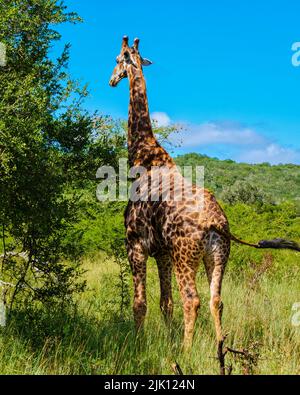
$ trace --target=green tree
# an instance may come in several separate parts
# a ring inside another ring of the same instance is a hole
[[[221,197],[223,201],[232,205],[237,203],[254,204],[260,206],[266,203],[271,204],[272,202],[271,198],[264,193],[260,188],[246,181],[236,181],[232,186],[224,188]]]
[[[52,60],[49,55],[49,48],[62,37],[55,29],[55,25],[68,22],[77,23],[81,20],[77,14],[67,12],[63,3],[52,0],[17,0],[0,2],[0,41],[6,45],[7,65],[0,68],[0,192],[1,199],[0,210],[0,219],[2,238],[2,277],[15,284],[11,301],[23,290],[29,291],[25,294],[43,301],[52,300],[66,300],[73,292],[82,289],[82,284],[78,280],[79,271],[77,259],[79,251],[72,245],[64,243],[64,236],[76,218],[77,196],[65,192],[76,182],[84,161],[80,160],[87,152],[91,142],[94,120],[81,107],[82,100],[87,95],[86,87],[81,88],[67,73],[69,45],[66,45],[60,58]],[[62,260],[72,257],[72,263],[64,264]]]

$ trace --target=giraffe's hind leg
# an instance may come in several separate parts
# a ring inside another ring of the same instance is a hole
[[[197,290],[196,283],[196,276],[199,263],[199,253],[197,244],[189,241],[182,240],[181,242],[182,247],[178,248],[176,253],[174,255],[174,268],[178,285],[180,292],[183,305],[184,321],[184,339],[183,346],[185,351],[188,351],[192,345],[195,323],[197,318],[200,305],[200,301]]]
[[[218,345],[218,355],[220,366],[220,371],[222,375],[225,374],[225,366],[223,348],[224,338],[222,328],[222,323],[223,303],[221,299],[221,290],[223,277],[230,250],[230,242],[218,235],[214,234],[212,238],[212,242],[204,258],[205,267],[210,287],[210,308],[212,316],[213,317]]]
[[[127,247],[128,257],[132,271],[134,287],[134,296],[133,311],[136,329],[140,329],[144,322],[145,317],[147,310],[146,287],[146,264],[148,256],[143,249],[141,243],[137,242],[127,242]]]
[[[160,302],[160,307],[164,317],[166,324],[169,325],[172,319],[173,313],[173,308],[172,285],[172,260],[168,254],[162,254],[158,256],[157,255],[156,259],[160,281],[160,289],[161,293]]]

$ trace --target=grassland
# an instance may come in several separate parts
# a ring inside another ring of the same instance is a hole
[[[91,258],[86,258],[84,262],[85,274],[88,285],[87,290],[80,297],[77,311],[69,315],[55,311],[47,313],[43,310],[24,314],[21,311],[15,314],[8,327],[0,331],[0,372],[4,374],[172,374],[172,363],[177,360],[185,374],[218,374],[218,365],[215,358],[216,354],[214,332],[208,306],[209,296],[207,282],[202,268],[198,276],[198,288],[202,303],[196,329],[193,350],[185,355],[181,352],[182,316],[180,300],[174,280],[174,293],[175,305],[174,320],[171,331],[167,331],[159,310],[159,286],[155,263],[150,261],[148,267],[148,313],[144,330],[136,338],[133,326],[130,306],[120,313],[120,302],[117,289],[119,266],[101,253]],[[262,261],[245,272],[241,271],[237,273],[229,266],[224,282],[223,297],[225,307],[224,314],[224,328],[228,335],[227,345],[236,348],[247,348],[252,352],[259,354],[257,366],[253,366],[253,374],[300,374],[300,327],[296,327],[291,324],[293,303],[300,301],[300,269],[294,252],[279,252],[273,255],[262,255]],[[244,370],[242,362],[229,355],[226,362],[233,365],[233,374],[242,374]],[[276,273],[280,263],[286,260],[293,261],[292,254],[295,259],[289,268],[283,271],[279,281]],[[239,251],[241,247],[233,247]]]

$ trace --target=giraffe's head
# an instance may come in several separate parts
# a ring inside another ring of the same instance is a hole
[[[124,36],[123,38],[121,50],[120,54],[117,56],[116,60],[117,64],[113,71],[111,78],[109,83],[111,87],[116,87],[122,79],[127,77],[129,72],[130,68],[138,69],[142,69],[142,66],[148,66],[153,63],[147,59],[142,58],[139,52],[139,39],[136,38],[132,47],[129,47],[128,42],[128,37]]]

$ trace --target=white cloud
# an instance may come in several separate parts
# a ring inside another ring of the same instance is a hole
[[[239,160],[249,163],[259,163],[268,162],[272,164],[287,163],[300,163],[300,152],[290,148],[286,148],[274,143],[272,143],[264,147],[247,151],[241,153]]]
[[[185,152],[194,151],[203,152],[203,149],[214,152],[216,148],[226,149],[231,157],[229,158],[239,162],[258,163],[269,162],[270,164],[289,163],[300,163],[300,150],[298,150],[282,146],[263,135],[254,128],[237,122],[228,121],[222,122],[211,121],[198,124],[190,124],[183,122],[175,123],[183,129],[177,134],[170,136],[171,141],[177,145],[180,140],[180,148],[183,148]],[[163,112],[155,112],[151,114],[151,118],[156,120],[158,126],[161,127],[169,126],[173,122],[167,114]]]
[[[151,119],[152,119],[156,122],[158,127],[166,127],[170,125],[171,124],[171,120],[169,116],[164,112],[153,112],[151,115]]]
[[[258,145],[266,143],[266,138],[259,134],[254,130],[246,126],[243,126],[239,124],[228,122],[223,123],[211,122],[207,122],[197,125],[184,125],[185,132],[182,133],[183,147],[190,147],[200,145],[213,145],[220,144],[243,145]]]

